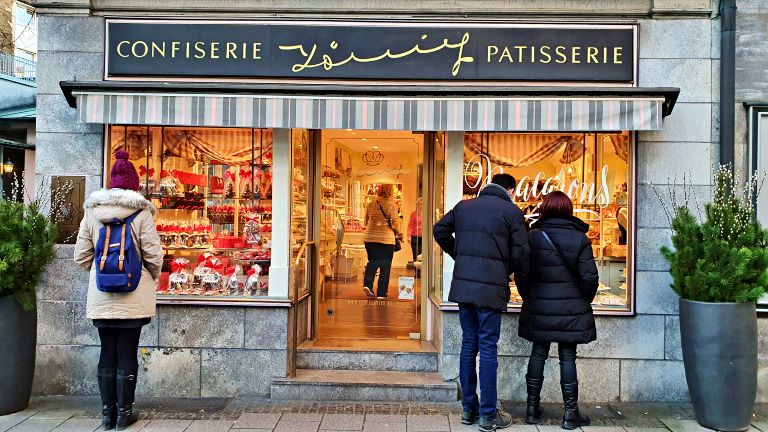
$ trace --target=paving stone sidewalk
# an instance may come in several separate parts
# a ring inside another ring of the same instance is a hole
[[[219,398],[173,399],[161,398],[143,398],[136,404],[142,420],[127,430],[134,432],[301,432],[334,431],[395,432],[434,432],[477,431],[477,426],[460,425],[461,407],[459,403],[432,404],[401,402],[351,402],[271,401],[267,399],[242,397],[233,399]],[[583,428],[584,432],[684,432],[709,431],[693,421],[693,413],[689,404],[610,403],[600,404],[582,404],[582,410],[592,418],[593,426]],[[76,431],[93,432],[100,429],[99,410],[99,399],[94,397],[47,397],[34,399],[28,409],[19,413],[0,417],[0,431],[24,432]],[[544,424],[537,426],[523,425],[524,404],[503,402],[502,406],[516,417],[516,424],[508,430],[527,432],[560,432],[559,421],[562,405],[545,405]],[[768,432],[768,404],[755,405],[752,432]]]

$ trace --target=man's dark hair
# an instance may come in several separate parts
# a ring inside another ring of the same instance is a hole
[[[516,180],[512,175],[504,173],[496,174],[492,177],[491,182],[500,186],[507,190],[515,189],[516,185]]]

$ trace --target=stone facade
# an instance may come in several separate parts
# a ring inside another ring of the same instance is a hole
[[[454,19],[470,12],[475,16],[521,13],[557,21],[555,17],[576,15],[636,20],[640,25],[639,85],[681,87],[680,97],[672,115],[664,119],[662,131],[639,133],[637,147],[637,237],[635,269],[636,317],[599,317],[597,342],[581,348],[580,370],[583,400],[676,401],[688,399],[681,358],[677,301],[669,286],[668,266],[657,250],[660,244],[669,244],[670,230],[651,186],[667,184],[668,179],[690,173],[700,200],[709,200],[711,164],[718,160],[719,20],[711,18],[710,2],[701,0],[653,1],[525,1],[503,0],[482,3],[466,1],[450,2],[454,10],[444,10],[445,1],[381,1],[287,2],[276,14],[311,14],[324,5],[343,16],[363,8],[365,13],[428,13]],[[159,306],[157,318],[142,332],[140,390],[144,395],[217,396],[268,393],[272,378],[285,376],[288,310],[277,308],[174,306]],[[88,192],[102,185],[103,159],[103,126],[76,123],[74,109],[67,107],[58,84],[62,80],[100,80],[104,73],[104,18],[90,14],[91,4],[84,0],[69,0],[38,3],[39,31],[37,179],[58,174],[85,175]],[[96,394],[95,369],[99,351],[97,334],[83,314],[87,275],[71,263],[72,247],[63,245],[40,287],[38,358],[35,386],[36,394]],[[160,3],[137,0],[116,2],[104,0],[98,7],[127,16],[163,9],[210,16],[235,14],[258,18],[273,12],[253,2],[231,0],[217,3],[217,10],[206,10],[203,2],[172,0]],[[500,349],[500,397],[521,400],[525,393],[523,377],[530,346],[517,337],[517,314],[505,314]],[[432,327],[442,375],[448,379],[457,377],[461,335],[457,313],[433,311]],[[557,362],[549,361],[544,399],[559,400]],[[761,343],[761,377],[768,377],[768,345]],[[761,379],[759,400],[768,402],[768,379]],[[768,319],[759,320],[763,342],[768,336]]]

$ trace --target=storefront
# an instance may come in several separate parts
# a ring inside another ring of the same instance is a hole
[[[657,245],[639,240],[640,234],[655,235],[641,220],[657,208],[647,190],[655,163],[669,166],[663,135],[679,94],[679,80],[655,79],[661,87],[643,87],[639,40],[645,28],[635,22],[566,24],[436,20],[352,21],[348,20],[252,21],[130,20],[104,19],[103,75],[86,80],[59,79],[77,123],[101,137],[100,179],[106,179],[116,150],[126,150],[143,179],[143,192],[160,208],[156,221],[166,252],[166,263],[158,289],[158,315],[143,355],[151,394],[162,394],[176,382],[184,395],[277,394],[280,386],[297,370],[374,370],[439,373],[445,380],[455,377],[458,363],[456,306],[447,300],[453,263],[432,242],[430,226],[457,202],[476,195],[494,172],[509,172],[519,180],[515,199],[531,223],[537,219],[536,204],[544,192],[561,189],[572,198],[579,216],[590,224],[589,234],[602,281],[594,305],[605,341],[583,353],[587,370],[605,389],[588,393],[588,399],[680,400],[681,368],[673,348],[667,359],[666,334],[677,318],[656,294],[663,269],[648,261]],[[368,257],[364,245],[366,221],[382,189],[391,190],[397,216],[391,223],[406,239],[391,265],[389,282],[371,299],[363,290]],[[677,389],[668,398],[639,387],[624,389],[620,377],[650,362],[663,363],[665,380]],[[514,378],[527,348],[520,341],[504,340],[501,347],[506,399],[522,397]],[[520,299],[513,285],[504,326],[513,339]],[[49,371],[37,391],[48,392],[61,377]],[[52,350],[46,361],[58,363]],[[186,369],[199,369],[197,379]]]

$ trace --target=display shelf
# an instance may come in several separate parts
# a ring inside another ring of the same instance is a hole
[[[212,246],[187,247],[169,247],[163,246],[163,250],[166,251],[202,251],[211,250]]]

